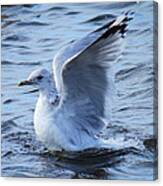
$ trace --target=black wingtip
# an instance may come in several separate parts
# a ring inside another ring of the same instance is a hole
[[[129,15],[134,16],[135,12],[131,10],[127,10],[129,11],[125,11],[124,14],[127,16],[131,16]]]
[[[127,20],[128,21],[129,21],[133,19],[135,15],[135,12],[131,10],[127,10],[129,11],[122,13],[126,16]]]
[[[96,30],[95,32],[100,32],[98,31],[106,30],[101,37],[102,38],[107,38],[109,35],[114,34],[117,32],[121,33],[121,37],[124,38],[128,29],[127,29],[129,21],[131,21],[134,17],[134,13],[135,15],[134,11],[129,10],[129,11],[122,13],[123,14],[112,21],[106,24],[102,27]]]

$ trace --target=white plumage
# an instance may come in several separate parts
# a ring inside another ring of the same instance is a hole
[[[38,87],[40,91],[39,98],[36,107],[34,118],[34,125],[37,137],[51,150],[58,150],[77,151],[89,148],[106,146],[102,140],[97,137],[97,136],[105,125],[104,120],[106,117],[106,107],[111,109],[112,93],[114,84],[111,69],[112,64],[118,61],[118,60],[121,55],[123,46],[123,42],[129,20],[132,13],[127,13],[89,34],[84,38],[67,46],[60,50],[58,54],[54,57],[53,66],[53,76],[46,69],[39,69],[33,72],[26,81],[20,83],[19,85],[32,84]]]

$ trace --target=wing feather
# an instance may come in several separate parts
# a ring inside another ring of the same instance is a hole
[[[111,72],[111,64],[117,61],[121,55],[123,47],[122,47],[125,34],[127,30],[128,23],[131,18],[131,14],[127,13],[121,16],[109,23],[89,34],[81,40],[72,44],[61,51],[54,59],[53,67],[54,71],[54,76],[56,84],[58,90],[61,94],[64,100],[70,100],[75,102],[79,99],[89,99],[89,104],[93,105],[94,111],[94,115],[101,117],[104,117],[105,110],[106,100],[107,93],[112,83],[112,77],[109,78],[108,74]]]

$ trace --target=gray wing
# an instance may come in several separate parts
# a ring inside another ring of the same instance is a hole
[[[122,47],[125,34],[127,30],[128,22],[131,18],[131,14],[126,13],[126,14],[121,16],[109,23],[89,34],[84,38],[77,42],[73,43],[69,46],[61,50],[59,54],[54,58],[53,67],[55,80],[57,89],[61,94],[64,98],[64,100],[68,99],[75,102],[78,99],[89,99],[91,105],[92,105],[96,115],[100,117],[104,117],[105,106],[108,99],[106,99],[106,93],[109,88],[109,82],[110,80],[108,74],[110,71],[111,67],[110,65],[118,60],[121,55],[123,47]]]

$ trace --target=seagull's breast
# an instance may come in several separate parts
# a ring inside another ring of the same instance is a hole
[[[57,141],[60,139],[60,131],[56,124],[55,117],[55,110],[56,108],[52,105],[49,104],[46,100],[39,97],[38,101],[37,102],[34,117],[34,126],[36,134],[39,140],[46,144],[46,146],[50,149],[52,145],[53,147],[53,149],[59,149],[59,145]]]

